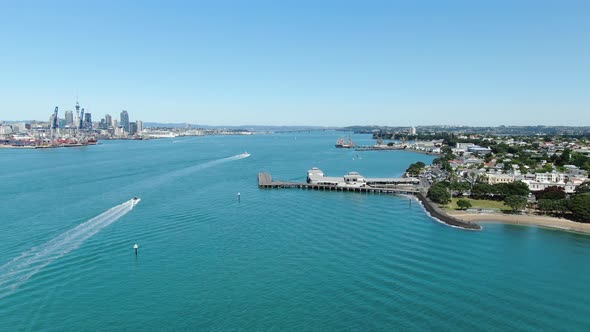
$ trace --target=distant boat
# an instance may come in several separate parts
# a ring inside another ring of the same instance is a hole
[[[246,151],[244,153],[239,156],[246,158],[244,157],[248,157],[252,155],[250,154]]]
[[[355,143],[349,138],[339,138],[335,145],[336,148],[353,148],[355,145]]]

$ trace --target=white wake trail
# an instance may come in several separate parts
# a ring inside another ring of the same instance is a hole
[[[133,199],[114,207],[95,217],[63,233],[42,245],[36,246],[18,256],[0,267],[0,299],[11,294],[18,289],[21,285],[46,266],[79,247],[88,239],[106,227],[118,220],[132,210],[134,206]],[[244,153],[237,155],[219,159],[195,165],[168,173],[150,180],[147,186],[152,187],[165,183],[171,178],[188,175],[196,171],[205,169],[228,162],[248,158],[250,154]]]
[[[85,241],[109,225],[113,223],[125,215],[133,209],[135,203],[131,200],[114,207],[95,217],[61,234],[44,244],[32,248],[0,267],[0,299],[14,292],[21,285],[46,266],[50,264],[59,258],[78,248]]]

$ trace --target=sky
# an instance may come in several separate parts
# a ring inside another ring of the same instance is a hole
[[[76,98],[96,122],[107,113],[115,116],[127,109],[132,120],[163,122],[184,122],[207,125],[306,125],[329,126],[366,125],[408,126],[431,125],[590,125],[590,1],[494,0],[320,1],[316,0],[246,1],[23,1],[3,1],[0,12],[0,120],[48,119],[56,105],[62,111],[74,109]]]

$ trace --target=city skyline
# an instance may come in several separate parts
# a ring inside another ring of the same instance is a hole
[[[0,35],[6,46],[0,60],[3,77],[0,83],[1,120],[48,120],[55,106],[62,110],[72,110],[77,95],[95,119],[128,110],[145,121],[213,125],[306,125],[329,126],[367,125],[415,126],[436,124],[459,125],[588,125],[590,102],[589,35],[590,23],[585,17],[590,5],[580,1],[512,2],[476,3],[465,1],[407,3],[374,1],[360,5],[352,2],[303,2],[278,4],[258,1],[249,3],[199,4],[175,2],[164,5],[152,2],[138,4],[111,2],[96,4],[58,3],[9,4],[2,10]],[[74,28],[71,18],[77,18],[84,29]]]

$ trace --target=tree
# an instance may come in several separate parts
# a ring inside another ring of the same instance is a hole
[[[422,162],[418,162],[410,165],[406,171],[410,176],[418,176],[423,170],[425,166],[426,165]]]
[[[576,187],[575,192],[576,194],[589,193],[590,191],[590,181],[586,181]]]
[[[548,213],[554,213],[565,214],[569,209],[569,200],[565,199],[539,199],[537,202],[538,209],[543,212]]]
[[[457,206],[462,210],[467,210],[467,209],[472,207],[472,204],[467,200],[463,199],[459,199],[457,202]]]
[[[563,188],[558,186],[550,186],[541,191],[539,191],[535,193],[535,197],[539,200],[555,200],[562,199],[566,198],[566,194]]]
[[[444,184],[439,182],[432,185],[428,192],[428,197],[433,201],[440,204],[446,204],[450,202],[451,200],[451,196],[447,188]]]
[[[485,183],[478,183],[474,185],[473,186],[471,190],[471,197],[475,199],[483,199],[487,197],[487,196],[491,196],[494,195],[495,191],[493,186],[489,184]]]
[[[584,193],[582,194],[577,194],[573,196],[570,200],[569,205],[570,209],[573,214],[574,218],[581,222],[590,223],[590,193]]]
[[[508,206],[511,207],[512,211],[515,213],[525,208],[527,203],[527,199],[525,196],[511,195],[512,196],[508,196],[504,199],[504,203]]]

